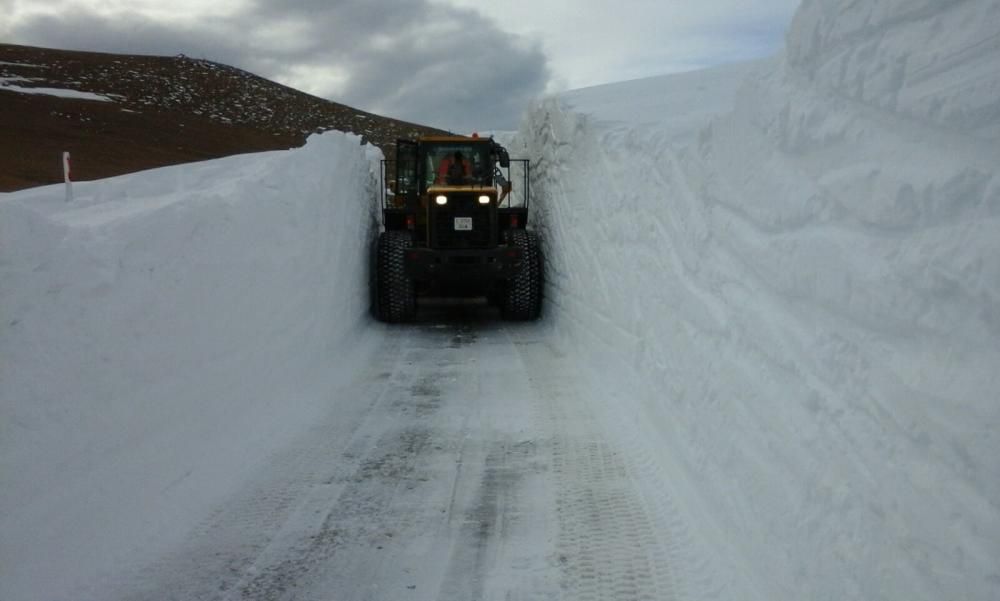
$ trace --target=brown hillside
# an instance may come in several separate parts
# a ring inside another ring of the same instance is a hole
[[[79,52],[0,44],[0,192],[62,181],[61,152],[72,152],[74,180],[97,179],[144,169],[237,154],[302,146],[310,133],[334,129],[357,133],[391,156],[395,139],[441,131],[376,115],[309,95],[229,66],[183,56],[160,57]],[[105,97],[107,101],[19,91],[15,88],[49,88],[87,92]]]

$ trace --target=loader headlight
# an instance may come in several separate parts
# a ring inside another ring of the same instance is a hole
[[[440,195],[436,196],[435,201],[437,205],[446,205],[448,201],[447,196],[443,195]]]
[[[480,195],[478,199],[479,204],[484,205],[488,205],[490,202],[490,197],[486,195]]]

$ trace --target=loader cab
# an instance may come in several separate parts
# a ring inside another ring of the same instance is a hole
[[[400,143],[397,148],[396,177],[399,193],[411,198],[418,198],[426,195],[430,187],[441,186],[471,185],[476,186],[492,186],[496,156],[493,140],[462,139],[443,139],[426,140],[419,143]],[[447,171],[447,166],[457,161],[461,161],[466,167],[468,176],[459,181],[454,178],[449,179],[442,171]]]
[[[478,243],[498,244],[505,230],[523,228],[527,225],[529,186],[529,165],[526,159],[511,160],[506,149],[491,138],[446,135],[442,136],[427,136],[414,140],[397,139],[395,160],[382,161],[384,223],[388,229],[411,229],[416,244],[433,246],[437,243],[434,223],[436,218],[443,222],[448,214],[460,208],[476,213],[476,226],[483,219],[482,225],[497,233]],[[459,178],[444,177],[448,164],[456,161],[456,153],[467,168],[466,176]],[[447,199],[437,204],[442,195]]]

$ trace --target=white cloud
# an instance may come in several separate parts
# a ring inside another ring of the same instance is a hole
[[[336,65],[326,65],[320,66],[299,64],[292,66],[281,73],[280,78],[282,83],[288,86],[317,96],[337,98],[344,95],[350,82],[351,75],[349,69]]]
[[[567,87],[574,88],[692,69],[737,60],[749,60],[780,48],[783,42],[783,34],[800,0],[766,0],[749,3],[744,0],[637,0],[627,1],[593,0],[583,3],[565,0],[485,2],[478,0],[433,0],[438,3],[475,10],[492,19],[503,29],[540,42],[556,77]],[[769,44],[764,45],[741,38],[742,29],[766,30]]]

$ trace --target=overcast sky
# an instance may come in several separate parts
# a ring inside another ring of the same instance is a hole
[[[590,0],[515,0],[490,2],[469,0],[0,0],[0,42],[106,52],[169,55],[183,54],[233,65],[313,94],[376,113],[458,131],[516,128],[522,109],[535,97],[551,92],[682,71],[771,55],[783,46],[785,31],[800,0]]]

